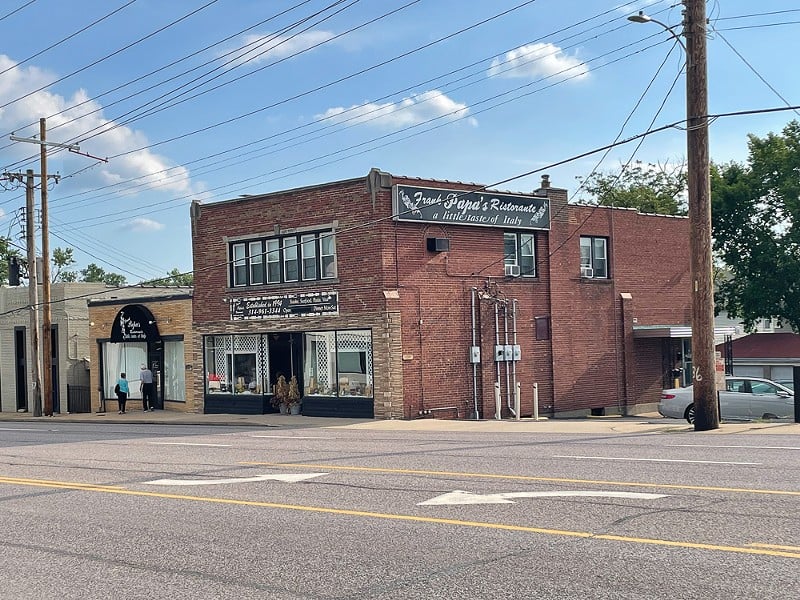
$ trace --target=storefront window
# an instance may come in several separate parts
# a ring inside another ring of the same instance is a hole
[[[147,342],[132,342],[118,343],[104,342],[102,345],[103,367],[104,397],[109,398],[115,398],[114,388],[122,372],[126,372],[126,377],[129,382],[129,399],[142,399],[139,382],[140,365],[147,362]]]
[[[371,331],[359,331],[317,332],[307,333],[305,337],[304,380],[306,384],[305,395],[373,397],[373,384]]]
[[[178,341],[164,341],[164,387],[163,392],[165,400],[181,402],[185,402],[185,381],[184,358],[184,340]]]
[[[263,373],[268,372],[263,344],[260,335],[236,335],[232,336],[205,336],[205,347],[206,389],[208,393],[230,393],[261,394],[266,388]]]

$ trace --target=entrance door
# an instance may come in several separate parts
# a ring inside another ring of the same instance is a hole
[[[302,333],[272,333],[268,336],[269,370],[269,377],[270,385],[274,385],[280,375],[284,375],[288,383],[292,375],[297,376],[299,390],[303,390]]]
[[[16,389],[16,405],[17,411],[28,411],[27,363],[26,358],[26,331],[24,327],[15,327],[14,331],[15,337],[15,367]]]
[[[59,375],[58,344],[58,332],[57,325],[52,325],[51,330],[51,374],[52,396],[52,405],[54,414],[60,413],[60,398]]]

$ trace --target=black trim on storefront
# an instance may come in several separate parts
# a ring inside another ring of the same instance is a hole
[[[374,400],[369,398],[335,397],[305,396],[302,400],[301,414],[305,416],[324,417],[355,418],[374,418]]]
[[[206,394],[204,398],[204,414],[233,414],[256,415],[278,412],[272,406],[270,402],[271,396],[267,396],[255,394],[222,394],[210,395]]]

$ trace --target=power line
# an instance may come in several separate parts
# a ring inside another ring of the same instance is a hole
[[[70,73],[34,90],[23,95],[0,106],[1,110],[21,100],[29,97],[36,93],[44,90],[90,68],[113,57],[181,22],[198,13],[220,0],[210,0],[206,4],[194,10],[148,34],[110,53]]]
[[[19,67],[20,66],[56,47],[89,29],[114,15],[136,2],[136,0],[129,0],[128,2],[109,13],[55,43],[24,59],[17,62],[4,70],[0,71],[0,75]]]
[[[29,6],[35,2],[37,0],[30,0],[24,4],[23,5],[0,17],[0,21],[1,21],[11,16]]]

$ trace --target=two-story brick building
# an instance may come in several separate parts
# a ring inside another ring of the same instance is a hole
[[[373,416],[377,418],[489,418],[515,415],[518,389],[522,416],[532,414],[535,387],[542,414],[628,413],[656,402],[675,365],[691,359],[682,352],[690,321],[688,223],[686,218],[639,214],[636,210],[567,204],[567,190],[550,187],[547,176],[533,194],[506,193],[464,183],[399,177],[373,169],[369,176],[208,204],[194,202],[191,210],[195,281],[193,306],[195,361],[195,398],[202,398],[205,412],[261,413],[272,410],[271,389],[280,374],[297,377],[304,415]]]

